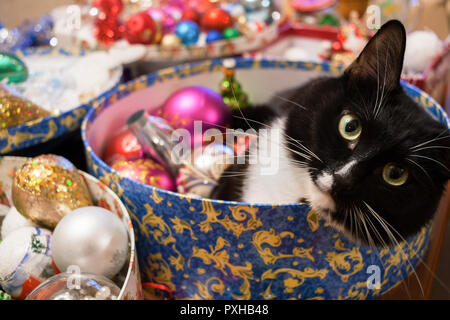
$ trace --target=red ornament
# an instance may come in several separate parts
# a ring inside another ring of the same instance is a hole
[[[100,18],[95,21],[94,35],[99,42],[104,45],[109,46],[114,42],[122,37],[124,31],[124,27],[118,19],[114,18]]]
[[[200,20],[200,16],[199,12],[195,9],[191,8],[189,8],[185,10],[182,15],[182,20],[190,20],[195,22],[198,24]]]
[[[115,161],[121,159],[127,160],[131,160],[138,159],[143,157],[143,151],[141,146],[135,136],[127,129],[122,129],[115,135],[109,140],[105,150],[103,158],[108,165]]]
[[[154,20],[147,14],[145,12],[141,12],[131,16],[126,23],[126,27],[125,36],[130,44],[151,44],[156,41],[154,40],[159,38],[161,33],[160,26],[156,24]]]
[[[116,17],[122,12],[123,8],[123,4],[121,0],[95,0],[93,4],[93,6],[97,8],[105,14],[106,16],[111,17]]]
[[[202,18],[201,23],[202,27],[207,31],[214,30],[222,31],[233,26],[233,19],[230,14],[226,11],[220,8],[212,8],[205,13]]]

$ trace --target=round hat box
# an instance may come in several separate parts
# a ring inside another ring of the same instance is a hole
[[[110,190],[107,186],[92,176],[82,171],[79,171],[86,182],[95,206],[100,206],[117,214],[126,228],[129,239],[129,257],[119,274],[115,276],[113,280],[121,289],[118,298],[120,300],[138,300],[143,299],[141,281],[135,246],[135,235],[131,220],[126,208],[116,194]],[[20,157],[5,156],[0,158],[0,198],[2,204],[12,204],[11,195],[11,189],[14,173],[28,158]],[[45,296],[44,292],[41,296]]]
[[[95,100],[97,108],[90,110],[82,124],[82,134],[89,171],[116,192],[128,209],[136,232],[136,246],[143,279],[166,286],[177,299],[369,299],[379,296],[401,283],[413,270],[426,253],[431,227],[427,226],[406,241],[387,249],[373,249],[355,244],[333,228],[306,204],[277,205],[232,202],[188,197],[178,193],[170,192],[122,177],[100,158],[108,138],[121,127],[132,113],[143,108],[150,110],[161,105],[170,94],[185,86],[200,85],[218,90],[222,76],[222,60],[211,60],[202,62],[186,64],[147,75],[121,85],[115,90]],[[243,59],[236,59],[236,76],[254,104],[268,101],[275,92],[298,86],[320,75],[337,75],[342,71],[339,67],[317,63]],[[406,92],[440,121],[449,125],[447,115],[431,97],[407,83],[402,83]],[[370,286],[371,276],[379,276],[379,285]]]
[[[22,151],[48,142],[50,144],[57,139],[61,139],[80,128],[82,121],[88,110],[92,105],[91,101],[96,99],[92,99],[70,110],[57,113],[12,127],[0,129],[0,155],[15,154],[24,155]],[[85,54],[84,50],[71,51],[63,49],[46,48],[29,48],[25,50],[15,52],[20,59],[29,56],[68,56],[79,55],[81,56]],[[114,88],[120,82],[123,71],[123,67],[117,67],[111,73],[109,81],[96,96],[106,92]],[[25,155],[31,155],[36,152],[25,152]],[[53,146],[48,144],[47,149]]]

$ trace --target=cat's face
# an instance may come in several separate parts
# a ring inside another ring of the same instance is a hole
[[[405,94],[399,83],[405,45],[405,32],[400,22],[391,22],[386,24],[368,44],[357,60],[348,68],[343,76],[337,79],[318,80],[308,88],[311,98],[301,103],[311,105],[310,129],[307,135],[296,137],[315,153],[319,159],[312,157],[308,164],[314,187],[314,193],[310,200],[311,206],[326,216],[337,226],[342,228],[356,240],[369,245],[388,245],[414,234],[431,219],[438,205],[445,183],[450,176],[450,132],[446,126],[433,119],[428,113]]]

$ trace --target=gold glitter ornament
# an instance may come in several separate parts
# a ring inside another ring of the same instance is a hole
[[[16,170],[12,188],[12,199],[15,207],[24,217],[36,224],[50,229],[54,229],[58,222],[68,213],[79,207],[92,206],[93,204],[88,188],[84,180],[72,163],[63,157],[49,154],[36,157],[29,160]]]
[[[8,128],[50,115],[51,113],[31,102],[21,97],[15,95],[10,92],[4,87],[0,86],[0,128]]]

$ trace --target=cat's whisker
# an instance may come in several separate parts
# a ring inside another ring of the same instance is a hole
[[[441,135],[448,132],[448,130],[445,130],[440,133],[434,138],[418,144],[410,148],[410,150],[414,150],[430,143],[433,142],[440,140],[445,139],[450,137],[450,135],[443,136]]]
[[[442,146],[427,146],[429,147],[424,147],[417,149],[413,150],[413,152],[417,152],[428,149],[450,149],[450,147]]]
[[[286,141],[289,143],[293,144],[309,154],[315,158],[319,161],[322,162],[322,160],[314,153],[309,149],[306,147],[299,141],[293,138],[286,134],[287,133],[282,132],[282,133],[287,139],[291,141],[292,142]],[[271,128],[271,126],[255,120],[249,119],[248,120],[261,125]],[[234,116],[234,117],[242,119],[246,120],[245,119],[237,116]],[[289,150],[291,151],[295,153],[296,153],[294,150],[290,149]],[[307,160],[311,160],[310,158]],[[299,155],[303,156],[300,154],[299,154]]]
[[[450,171],[450,169],[449,169],[443,164],[439,161],[435,159],[425,156],[421,155],[411,154],[410,156],[414,157],[423,158],[434,162],[440,165],[448,171]]]
[[[403,250],[402,247],[391,231],[390,228],[399,236],[400,240],[404,243],[406,243],[406,241],[395,228],[391,225],[382,217],[369,205],[364,201],[364,203],[369,210],[378,221],[383,228],[386,232],[389,238],[395,243],[397,248],[400,250],[402,255],[407,257],[406,258],[406,262],[408,263],[412,270],[416,278],[422,294],[425,298],[425,295],[422,284],[415,269],[412,264],[408,257]],[[421,260],[423,259],[418,258]]]
[[[450,288],[438,277],[437,276],[425,262],[422,258],[418,257],[419,260],[422,264],[430,273],[442,286],[444,288],[448,291],[446,292],[450,292]],[[392,229],[398,236],[401,240],[401,241],[406,242],[406,241],[398,231],[394,228],[384,219],[380,216],[378,217],[384,220],[386,224],[390,226]]]
[[[292,104],[304,110],[307,110],[307,108],[296,102],[286,98],[278,95],[273,95],[276,97],[284,101]]]
[[[426,170],[419,164],[415,161],[409,158],[406,158],[406,160],[412,163],[421,169],[426,175],[430,180],[433,184],[433,180]]]

